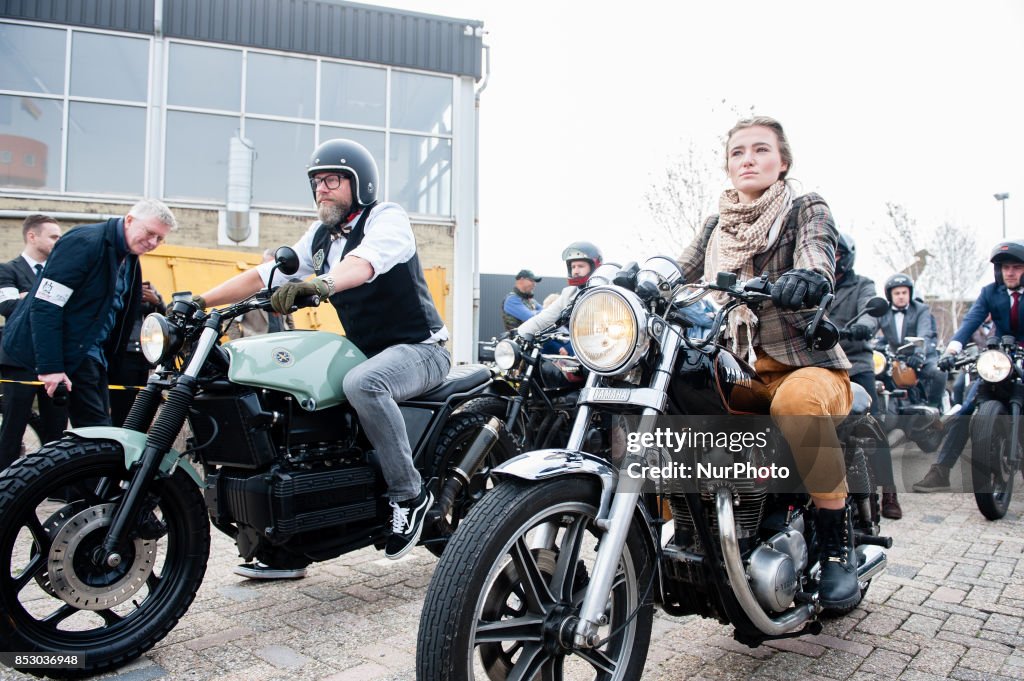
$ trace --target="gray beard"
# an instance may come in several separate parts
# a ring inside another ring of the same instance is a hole
[[[347,214],[347,206],[343,213],[342,207],[330,202],[321,202],[318,207],[318,216],[321,222],[331,227],[338,226]]]

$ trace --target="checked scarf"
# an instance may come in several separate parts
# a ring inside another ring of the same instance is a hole
[[[783,219],[791,204],[793,193],[781,179],[772,184],[754,203],[740,203],[737,190],[733,189],[724,191],[719,200],[719,220],[706,249],[704,280],[713,282],[719,271],[736,273],[740,282],[756,277],[753,260],[755,256],[765,252],[777,238]],[[756,315],[746,307],[741,307],[730,315],[726,337],[732,339],[732,350],[737,353],[739,341],[739,326],[743,324],[746,328],[746,341],[749,363],[753,364],[755,357],[752,338],[758,322]],[[712,297],[720,306],[730,301],[725,293],[713,293]]]

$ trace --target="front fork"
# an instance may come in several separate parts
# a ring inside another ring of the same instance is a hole
[[[613,499],[607,518],[596,518],[595,524],[606,531],[600,542],[591,577],[581,608],[574,635],[574,645],[581,647],[593,647],[599,642],[598,629],[606,623],[606,608],[636,507],[641,495],[644,481],[619,476]],[[663,394],[667,393],[679,346],[675,335],[678,331],[666,323],[657,338],[661,348],[660,360],[649,387]],[[581,448],[590,418],[590,406],[580,406],[567,449],[576,450]],[[640,422],[641,429],[662,414],[658,409],[644,408]]]
[[[138,518],[162,459],[171,448],[177,435],[184,425],[197,390],[197,376],[217,340],[220,315],[214,311],[206,324],[187,367],[178,378],[175,385],[169,392],[160,415],[148,433],[145,448],[138,462],[133,468],[124,496],[114,511],[107,533],[95,556],[96,564],[116,568],[124,559],[117,548],[124,545],[130,530],[138,525]],[[129,413],[138,417],[134,427],[139,428],[145,416],[144,412],[154,407],[148,399],[145,404]],[[146,390],[155,387],[148,383]]]

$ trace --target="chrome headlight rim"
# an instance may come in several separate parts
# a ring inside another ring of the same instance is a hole
[[[1011,358],[1001,350],[993,349],[982,352],[978,357],[976,363],[976,369],[980,377],[987,382],[992,383],[999,383],[1006,379],[1012,373],[1013,365]]]
[[[511,370],[519,361],[521,357],[521,350],[518,344],[513,341],[508,339],[500,340],[495,346],[494,351],[494,361],[497,368],[504,372]]]
[[[170,353],[172,346],[172,341],[177,335],[164,315],[157,313],[151,313],[144,318],[140,331],[140,348],[146,361],[155,366],[161,363]]]
[[[673,299],[684,283],[684,278],[681,268],[676,260],[661,255],[648,258],[640,268],[637,274],[637,284],[638,288],[643,284],[649,284],[663,300],[668,301]]]
[[[575,302],[569,323],[570,336],[578,361],[592,373],[602,376],[615,376],[631,371],[646,353],[649,347],[648,314],[638,296],[624,288],[610,284],[583,291]],[[608,295],[614,296],[626,305],[633,327],[635,340],[632,349],[619,361],[612,365],[597,364],[589,360],[584,344],[576,334],[577,320],[588,304],[594,304],[594,298]]]

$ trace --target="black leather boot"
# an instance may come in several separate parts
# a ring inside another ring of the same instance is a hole
[[[840,510],[817,509],[816,530],[820,548],[820,577],[819,602],[827,609],[845,612],[851,610],[862,599],[856,571],[857,559],[854,551],[852,522],[848,506]]]

